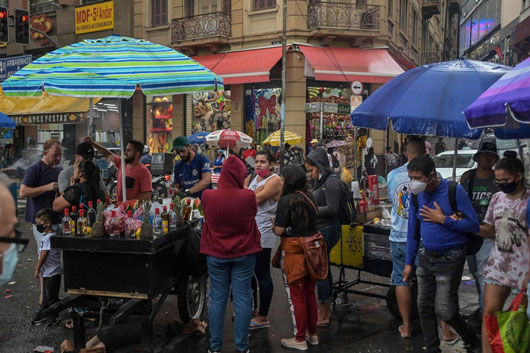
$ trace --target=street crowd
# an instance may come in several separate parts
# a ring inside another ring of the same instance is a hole
[[[293,321],[293,337],[280,339],[283,347],[306,351],[309,345],[318,345],[318,327],[326,327],[330,324],[333,281],[327,258],[343,232],[340,216],[344,184],[334,170],[334,159],[316,142],[302,164],[289,164],[275,174],[277,157],[267,149],[253,153],[254,168],[249,172],[245,157],[218,151],[213,162],[213,171],[221,174],[216,190],[211,187],[212,164],[207,157],[194,151],[186,137],[180,136],[173,141],[173,149],[180,158],[174,166],[174,184],[184,194],[201,198],[205,217],[200,252],[206,255],[210,285],[209,327],[210,337],[209,352],[220,352],[223,347],[224,320],[229,299],[234,305],[234,339],[237,352],[248,352],[249,330],[265,329],[275,322],[268,317],[274,291],[270,265],[281,269]],[[530,279],[530,256],[527,205],[530,195],[524,176],[524,165],[514,152],[508,151],[501,157],[494,142],[484,141],[474,156],[478,167],[463,174],[459,184],[441,179],[422,139],[410,137],[404,150],[406,163],[398,167],[396,154],[388,149],[386,164],[393,165],[387,178],[389,198],[392,204],[390,241],[393,267],[392,284],[396,286],[397,301],[403,323],[399,328],[400,337],[407,339],[414,334],[411,323],[412,287],[417,286],[418,293],[417,304],[427,353],[440,352],[439,320],[442,330],[441,339],[450,345],[461,339],[468,352],[492,352],[486,330],[485,318],[502,309],[509,295],[526,290]],[[46,140],[42,159],[26,170],[18,195],[27,199],[25,220],[33,224],[33,234],[40,253],[34,276],[41,279],[41,307],[32,320],[34,324],[47,322],[51,326],[58,324],[57,315],[46,316],[41,313],[58,299],[62,269],[59,252],[50,247],[50,237],[56,233],[60,213],[70,206],[109,197],[93,161],[95,150],[114,162],[118,170],[117,199],[122,200],[121,158],[87,137],[77,146],[74,166],[64,170],[59,166],[62,154],[59,140]],[[125,149],[126,199],[150,200],[153,189],[150,171],[140,161],[144,146],[140,141],[130,141]],[[465,319],[460,313],[458,291],[466,261],[476,281],[478,309]],[[319,246],[326,266],[324,276],[316,276],[304,242],[317,236],[324,241]],[[13,237],[16,220],[10,207],[10,195],[0,182],[0,218],[14,227],[7,227],[6,237]],[[0,286],[9,280],[13,259],[11,246],[0,243],[3,267]],[[482,326],[482,341],[472,327],[477,324]],[[280,240],[278,251],[273,254],[278,236]]]

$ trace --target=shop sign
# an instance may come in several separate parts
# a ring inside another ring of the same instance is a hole
[[[351,105],[350,103],[351,112],[355,111],[355,109],[361,105],[363,97],[361,96],[352,96],[351,95],[350,100]]]
[[[52,124],[69,124],[80,123],[84,121],[86,117],[86,113],[52,113],[48,114],[24,115],[14,115],[8,116],[15,121],[17,125],[29,125]]]
[[[114,14],[113,1],[109,1],[107,2],[99,3],[75,8],[75,34],[79,34],[100,31],[114,28]]]
[[[316,113],[321,111],[321,106],[322,102],[313,102],[311,103],[306,103],[305,106],[305,112],[308,113]]]
[[[359,81],[355,81],[351,83],[351,90],[354,95],[358,95],[362,94],[363,90],[363,86],[361,82]]]
[[[350,107],[349,105],[345,105],[339,104],[337,113],[340,114],[350,114]]]
[[[0,82],[6,79],[26,65],[32,62],[32,55],[22,55],[24,56],[19,56],[4,58],[0,59]]]

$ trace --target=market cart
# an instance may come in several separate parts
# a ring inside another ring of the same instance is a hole
[[[153,347],[153,320],[168,295],[175,289],[178,295],[179,313],[183,321],[200,316],[205,307],[207,284],[206,276],[196,278],[187,274],[183,269],[181,251],[186,240],[190,225],[185,225],[152,241],[102,238],[98,239],[85,237],[59,236],[51,237],[51,247],[63,250],[64,287],[69,295],[54,307],[58,312],[68,307],[75,307],[71,312],[74,323],[74,344],[77,351],[85,346],[84,318],[94,318],[108,325],[134,321],[141,324],[142,343],[147,352]]]
[[[330,258],[330,263],[339,268],[339,278],[334,284],[334,304],[339,305],[347,303],[347,294],[349,293],[376,298],[385,299],[389,310],[395,317],[400,318],[395,295],[395,286],[390,285],[390,281],[380,282],[363,279],[363,273],[368,273],[384,277],[390,278],[392,274],[392,262],[389,237],[390,227],[386,226],[369,224],[361,225],[357,224],[352,226],[342,226],[342,234],[340,240],[331,251]],[[353,289],[357,284],[367,284],[387,288],[387,293],[383,294]],[[352,278],[348,278],[346,271],[348,268],[357,272]],[[413,289],[413,300],[415,304],[416,295]],[[414,308],[413,317],[417,316]]]

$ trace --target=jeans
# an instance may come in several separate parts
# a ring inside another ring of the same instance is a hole
[[[485,279],[483,275],[484,268],[489,257],[490,252],[492,247],[494,243],[494,239],[484,239],[483,243],[479,251],[474,255],[467,255],[467,261],[469,270],[474,277],[479,301],[479,306],[482,312],[484,306],[484,297]]]
[[[328,253],[328,260],[332,249],[336,244],[340,238],[342,233],[342,227],[338,219],[336,222],[325,226],[319,227],[318,231],[319,230],[322,234],[326,241]],[[331,268],[330,268],[328,273],[328,277],[325,279],[317,282],[317,286],[318,304],[326,304],[330,302],[332,296],[333,282]]]
[[[256,276],[259,286],[259,306],[258,315],[265,317],[268,316],[269,309],[273,294],[273,283],[270,272],[271,260],[271,248],[262,248],[264,249],[256,254],[256,263],[254,272]],[[252,281],[252,286],[254,303],[254,307],[257,307],[257,292],[258,286],[254,278]]]
[[[305,341],[306,332],[310,335],[315,335],[317,331],[318,310],[315,291],[316,282],[307,275],[305,277],[294,283],[289,285],[292,301],[294,308],[294,312],[297,328],[296,339],[299,343]]]
[[[461,247],[438,252],[434,252],[421,248],[419,252],[419,265],[416,272],[418,284],[418,295],[417,304],[427,353],[441,352],[439,347],[440,343],[439,339],[437,318],[446,322],[460,335],[465,343],[471,342],[476,336],[472,330],[463,319],[459,312],[459,304],[458,291],[463,271],[466,255],[465,247]]]
[[[210,346],[211,351],[221,351],[223,345],[224,319],[231,284],[232,286],[233,304],[235,313],[234,332],[235,348],[240,351],[246,351],[248,348],[248,336],[251,316],[252,304],[251,279],[254,273],[256,258],[255,254],[228,259],[211,256],[207,256],[208,271],[210,278],[210,290],[209,294],[210,298],[209,316]]]

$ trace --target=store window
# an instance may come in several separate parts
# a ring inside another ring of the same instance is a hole
[[[403,33],[407,33],[407,28],[408,8],[408,0],[400,0],[400,26],[401,30]]]
[[[30,13],[33,14],[38,14],[48,12],[56,11],[59,6],[58,1],[59,0],[31,0],[30,3]]]
[[[253,0],[253,11],[257,11],[261,10],[272,9],[276,8],[276,0]]]
[[[245,90],[245,133],[254,139],[257,144],[261,145],[262,141],[272,133],[280,128],[281,109],[280,108],[281,88],[254,88]]]
[[[9,6],[9,0],[0,0],[0,5],[1,7],[5,7],[8,8]]]
[[[393,0],[388,0],[388,11],[387,15],[389,19],[393,19]]]
[[[82,0],[81,3],[81,5],[86,5],[98,3],[107,1],[109,0]]]
[[[90,129],[90,135],[94,136],[96,141],[100,142],[105,146],[111,148],[116,148],[116,152],[121,143],[119,130],[120,124],[119,108],[120,101],[117,99],[105,98],[94,105],[93,112],[93,123]]]
[[[152,0],[151,5],[151,26],[154,27],[165,25],[168,23],[168,0]]]
[[[193,106],[192,129],[193,133],[207,132],[211,132],[222,129],[229,129],[231,126],[231,91],[220,91],[218,92],[197,92],[193,94]]]
[[[171,152],[171,141],[173,126],[173,111],[172,96],[158,96],[156,97],[147,97],[147,120],[146,122],[148,134],[147,143],[151,153],[162,153]]]

